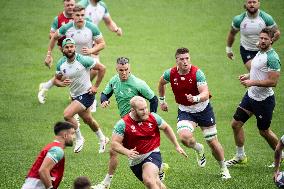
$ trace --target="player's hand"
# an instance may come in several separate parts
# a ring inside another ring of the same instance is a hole
[[[51,55],[49,54],[47,54],[45,60],[45,65],[50,69],[52,65],[53,59]]]
[[[72,82],[73,81],[69,79],[65,79],[61,82],[63,83],[63,87],[64,85],[65,87],[70,85]]]
[[[117,31],[116,32],[117,36],[122,36],[123,33],[122,28],[118,27]]]
[[[234,60],[234,56],[233,52],[229,52],[231,53],[227,53],[227,57],[232,60]]]
[[[136,147],[133,149],[128,150],[128,151],[127,155],[129,159],[134,159],[138,157],[139,156],[139,152],[136,151]]]
[[[242,81],[249,79],[249,74],[243,74],[239,76],[239,80]]]
[[[86,48],[88,47],[83,47],[81,51],[83,55],[88,55],[92,54],[92,49]]]
[[[166,102],[162,102],[164,103],[160,103],[160,107],[162,111],[166,111],[167,113],[168,109],[168,106]]]
[[[101,103],[101,107],[104,108],[105,108],[109,107],[110,103],[109,99],[108,101],[105,101]]]
[[[177,146],[176,149],[176,151],[185,157],[188,158],[188,156],[184,150],[182,150],[184,149],[179,146]]]
[[[189,102],[193,103],[194,102],[193,97],[191,94],[185,94],[186,97]]]
[[[239,82],[246,87],[250,87],[254,85],[253,80],[243,80]]]
[[[89,89],[89,94],[96,94],[98,89],[97,87],[93,86]]]

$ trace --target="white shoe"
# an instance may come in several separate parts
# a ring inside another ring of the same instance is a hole
[[[76,143],[74,149],[74,153],[78,153],[83,149],[84,143],[85,141],[83,137],[80,139],[76,139]]]
[[[91,189],[109,189],[110,187],[110,185],[107,185],[102,182],[101,183],[94,186],[91,186]]]
[[[97,100],[95,99],[93,103],[91,108],[91,112],[96,112],[97,104]]]
[[[100,143],[99,153],[104,153],[106,149],[106,146],[109,142],[109,138],[107,137],[105,137],[105,139],[100,141],[99,145]]]
[[[167,163],[162,163],[161,169],[160,169],[159,173],[159,177],[161,181],[164,181],[166,176],[166,174],[168,171],[170,167],[169,166]]]
[[[80,119],[78,114],[76,114],[73,116],[74,120],[75,118],[79,128],[80,126]]]
[[[196,152],[196,156],[197,162],[200,168],[201,166],[201,168],[205,167],[206,163],[206,160],[204,151],[204,147],[202,144],[202,150],[201,150],[198,152]]]
[[[231,176],[227,167],[223,167],[225,168],[221,168],[221,173],[220,174],[222,179],[226,180],[231,178]]]
[[[44,104],[46,99],[46,94],[45,93],[49,90],[47,89],[46,89],[43,87],[44,83],[40,83],[39,87],[38,98],[39,103]]]

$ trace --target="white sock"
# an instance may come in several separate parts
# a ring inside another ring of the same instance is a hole
[[[225,160],[222,160],[218,162],[220,166],[220,168],[222,168],[226,167]]]
[[[245,156],[244,146],[240,147],[236,146],[237,155],[238,157],[242,157]]]
[[[203,145],[201,144],[196,142],[196,143],[193,147],[193,149],[197,151],[198,152],[199,152],[203,149]]]
[[[79,126],[75,131],[76,137],[76,139],[80,139],[79,140],[83,138],[83,137],[80,131],[80,130]]]
[[[99,139],[100,140],[104,140],[105,138],[105,137],[102,131],[100,130],[102,129],[97,129],[99,130],[95,132],[97,136]]]
[[[284,151],[282,151],[282,153],[281,158],[284,159]]]
[[[104,184],[109,185],[110,185],[113,177],[113,175],[111,175],[107,174],[104,179],[103,182]]]
[[[43,88],[47,90],[49,90],[52,86],[53,88],[53,84],[52,80],[50,80],[48,81],[43,84]]]

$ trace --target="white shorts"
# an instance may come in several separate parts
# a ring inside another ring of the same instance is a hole
[[[28,178],[30,177],[26,178],[25,182],[22,187],[21,189],[46,189],[46,188],[40,179],[34,178]]]

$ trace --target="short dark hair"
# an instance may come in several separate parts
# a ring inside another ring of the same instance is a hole
[[[129,64],[129,58],[123,57],[119,57],[117,60],[117,64],[122,64],[120,65]]]
[[[176,50],[175,57],[178,57],[176,56],[180,54],[184,54],[189,53],[189,50],[187,48],[183,47],[181,48],[179,48]]]
[[[91,183],[88,177],[84,176],[81,176],[77,177],[74,181],[73,185],[73,189],[89,189],[89,188],[91,185]]]
[[[85,8],[83,6],[79,5],[75,5],[74,10],[73,8],[73,12],[79,12],[83,10],[85,10]]]
[[[272,29],[268,28],[263,28],[265,29],[262,29],[260,33],[266,33],[272,40],[274,36],[274,31]]]
[[[59,132],[64,130],[68,130],[72,128],[74,128],[73,124],[72,124],[69,122],[57,122],[54,126],[54,131],[55,135],[58,135]]]

